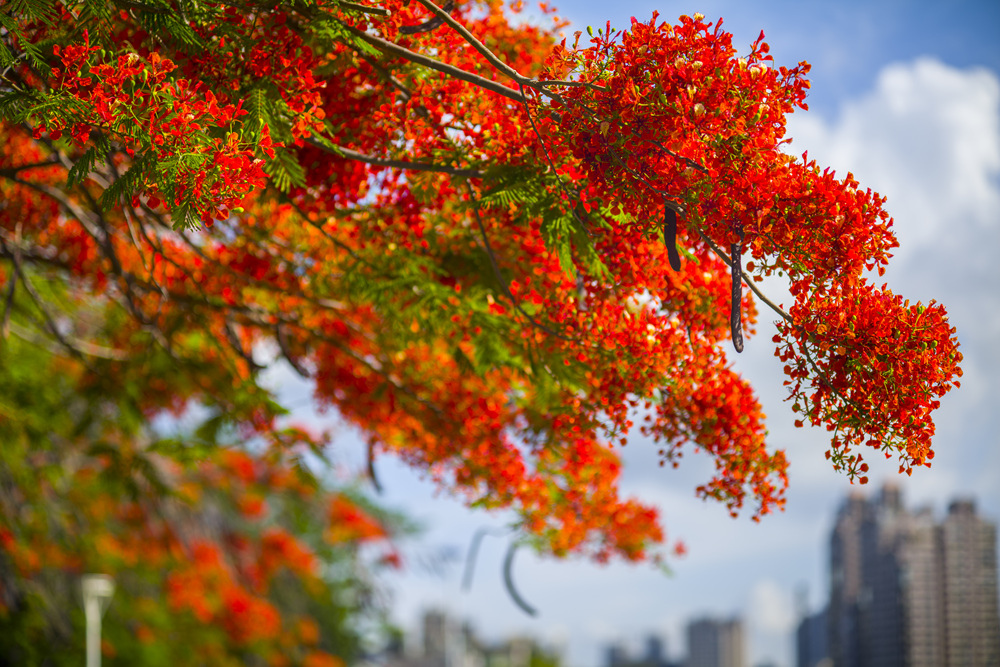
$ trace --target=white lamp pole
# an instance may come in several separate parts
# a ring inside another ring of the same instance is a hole
[[[100,667],[101,661],[101,620],[115,589],[114,580],[109,575],[95,574],[87,574],[82,577],[82,589],[86,622],[86,667]]]

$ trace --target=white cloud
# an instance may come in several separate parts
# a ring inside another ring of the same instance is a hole
[[[796,621],[792,598],[787,588],[770,579],[757,581],[751,590],[749,603],[746,610],[747,617],[751,626],[756,629],[772,633],[786,633],[792,630]]]
[[[1000,170],[1000,83],[994,74],[984,69],[957,70],[927,57],[908,63],[896,63],[881,70],[875,89],[864,97],[846,104],[832,126],[816,115],[796,114],[789,119],[789,135],[795,138],[791,150],[796,153],[808,149],[811,157],[843,174],[851,170],[862,182],[888,197],[887,207],[894,215],[902,246],[896,256],[905,255],[910,249],[936,240],[953,225],[995,225],[1000,211],[1000,194],[996,178]]]
[[[1000,274],[996,269],[996,253],[1000,245],[1000,82],[995,73],[984,69],[955,69],[928,57],[888,66],[879,74],[875,88],[865,96],[845,104],[833,123],[812,115],[793,116],[788,127],[796,153],[807,149],[811,157],[844,173],[850,168],[862,183],[888,196],[887,209],[893,214],[900,243],[886,277],[891,287],[908,298],[936,299],[946,305],[964,353],[962,388],[945,398],[936,418],[938,428],[936,465],[943,474],[928,485],[957,492],[964,481],[968,493],[987,493],[992,484],[982,472],[1000,469],[1000,456],[992,436],[1000,422],[996,409],[1000,377]],[[1000,502],[991,492],[993,507]]]

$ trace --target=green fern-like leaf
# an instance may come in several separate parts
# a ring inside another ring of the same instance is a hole
[[[9,0],[5,5],[3,13],[11,17],[16,17],[32,22],[41,21],[51,25],[52,21],[52,11],[55,4],[46,0]],[[10,29],[10,26],[3,24],[6,28]],[[12,30],[12,34],[17,34]]]
[[[104,211],[108,211],[123,199],[132,197],[142,188],[149,172],[150,160],[146,154],[135,160],[131,168],[115,180],[105,191],[99,200],[99,204]]]
[[[98,157],[98,151],[96,146],[92,146],[76,162],[67,175],[67,186],[72,187],[81,183],[93,169]]]
[[[290,151],[284,150],[277,150],[274,160],[267,164],[265,169],[276,187],[282,192],[288,192],[292,185],[302,185],[305,181],[305,171]]]
[[[267,123],[265,107],[266,105],[266,94],[263,87],[255,87],[248,92],[246,96],[246,103],[244,107],[249,113],[243,120],[243,128],[250,135],[245,138],[255,144],[259,141],[262,133],[263,126]]]
[[[153,5],[146,11],[139,10],[138,19],[145,29],[153,34],[167,35],[191,52],[199,51],[205,48],[204,40],[191,28],[188,22],[184,21],[178,14],[167,7],[160,7]]]
[[[0,43],[0,67],[6,68],[12,66],[15,62],[15,58],[12,52],[2,43]]]
[[[13,123],[21,123],[30,115],[35,103],[39,101],[39,96],[33,91],[16,88],[4,95],[0,96],[0,117]]]
[[[194,212],[190,203],[186,201],[179,206],[172,208],[171,212],[172,226],[174,230],[185,230],[196,229],[200,226],[201,222]]]

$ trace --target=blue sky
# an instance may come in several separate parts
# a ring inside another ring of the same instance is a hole
[[[936,299],[948,306],[965,354],[963,388],[947,396],[938,415],[934,465],[900,481],[909,506],[931,505],[940,516],[953,496],[975,496],[981,513],[1000,520],[1000,276],[995,258],[1000,246],[1000,2],[980,2],[741,2],[717,1],[674,4],[621,0],[617,2],[562,2],[559,13],[574,23],[567,33],[610,20],[615,28],[627,27],[631,15],[645,21],[656,7],[665,19],[701,11],[709,20],[723,17],[738,46],[748,46],[763,28],[777,64],[813,63],[809,113],[795,113],[789,126],[795,153],[808,149],[811,156],[843,173],[851,169],[861,182],[886,195],[901,243],[887,277],[890,287],[911,299]],[[793,429],[768,328],[764,325],[735,363],[756,386],[767,414],[771,446],[785,448],[791,462],[787,511],[759,523],[729,518],[723,507],[696,500],[693,488],[710,477],[711,464],[701,456],[686,457],[680,471],[656,467],[654,447],[638,438],[625,447],[624,491],[660,506],[669,537],[684,539],[690,550],[669,578],[647,566],[598,566],[578,561],[557,561],[519,552],[514,573],[523,596],[540,611],[536,618],[525,617],[504,592],[500,570],[506,544],[496,537],[483,543],[471,592],[460,591],[461,560],[439,569],[426,566],[448,555],[461,559],[478,527],[505,525],[503,516],[469,512],[401,465],[383,457],[378,463],[384,502],[404,510],[427,526],[423,538],[405,547],[410,568],[390,580],[396,621],[414,633],[421,610],[437,606],[472,621],[482,636],[496,639],[522,632],[561,644],[571,667],[598,667],[606,641],[621,640],[637,649],[645,633],[662,635],[672,658],[683,655],[683,624],[693,616],[742,614],[748,622],[751,665],[768,659],[783,667],[794,665],[790,632],[795,621],[794,590],[805,584],[811,610],[826,600],[826,545],[835,510],[852,487],[823,460],[827,432]],[[356,434],[341,426],[334,454],[350,468],[360,468]],[[871,494],[886,479],[897,479],[894,462],[873,463]],[[307,397],[309,390],[279,372],[285,395]],[[767,285],[780,300],[781,285]]]

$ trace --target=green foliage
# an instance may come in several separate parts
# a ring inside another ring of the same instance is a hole
[[[277,149],[275,153],[275,159],[268,164],[267,171],[275,187],[283,193],[287,193],[292,186],[301,186],[305,181],[305,170],[298,161],[293,152],[283,149]]]
[[[327,482],[317,477],[313,448],[288,461],[297,484],[309,493],[269,492],[265,483],[252,487],[267,501],[268,513],[263,521],[244,515],[236,488],[208,483],[205,465],[216,465],[222,452],[262,449],[236,427],[240,411],[258,409],[268,401],[241,399],[237,390],[227,410],[207,405],[179,420],[153,425],[147,420],[150,383],[168,379],[176,391],[187,382],[177,360],[155,347],[132,357],[124,367],[108,360],[93,360],[95,376],[81,375],[84,366],[14,335],[0,341],[0,664],[77,666],[84,651],[83,615],[79,591],[80,573],[94,570],[113,574],[118,589],[104,618],[104,637],[113,644],[116,653],[103,659],[109,665],[257,664],[254,647],[235,645],[226,628],[166,603],[165,580],[183,561],[165,568],[157,545],[160,525],[182,546],[216,533],[253,541],[278,526],[308,545],[323,565],[320,588],[286,568],[276,573],[268,598],[293,632],[299,618],[311,617],[320,626],[317,648],[350,661],[360,652],[360,620],[380,624],[369,566],[360,560],[355,545],[326,541],[327,518],[320,500],[328,497]],[[41,299],[73,315],[72,290],[60,281],[29,273]],[[107,540],[128,542],[130,535],[143,535],[150,544],[150,562],[107,547]],[[101,321],[99,301],[77,304],[97,331],[123,324],[113,307]],[[342,492],[387,527],[407,526],[353,489]],[[21,327],[36,307],[19,291],[12,304],[12,321]],[[192,646],[217,646],[217,656],[191,654]],[[128,518],[137,512],[145,517],[140,525]],[[236,552],[224,555],[236,562],[243,556]]]

